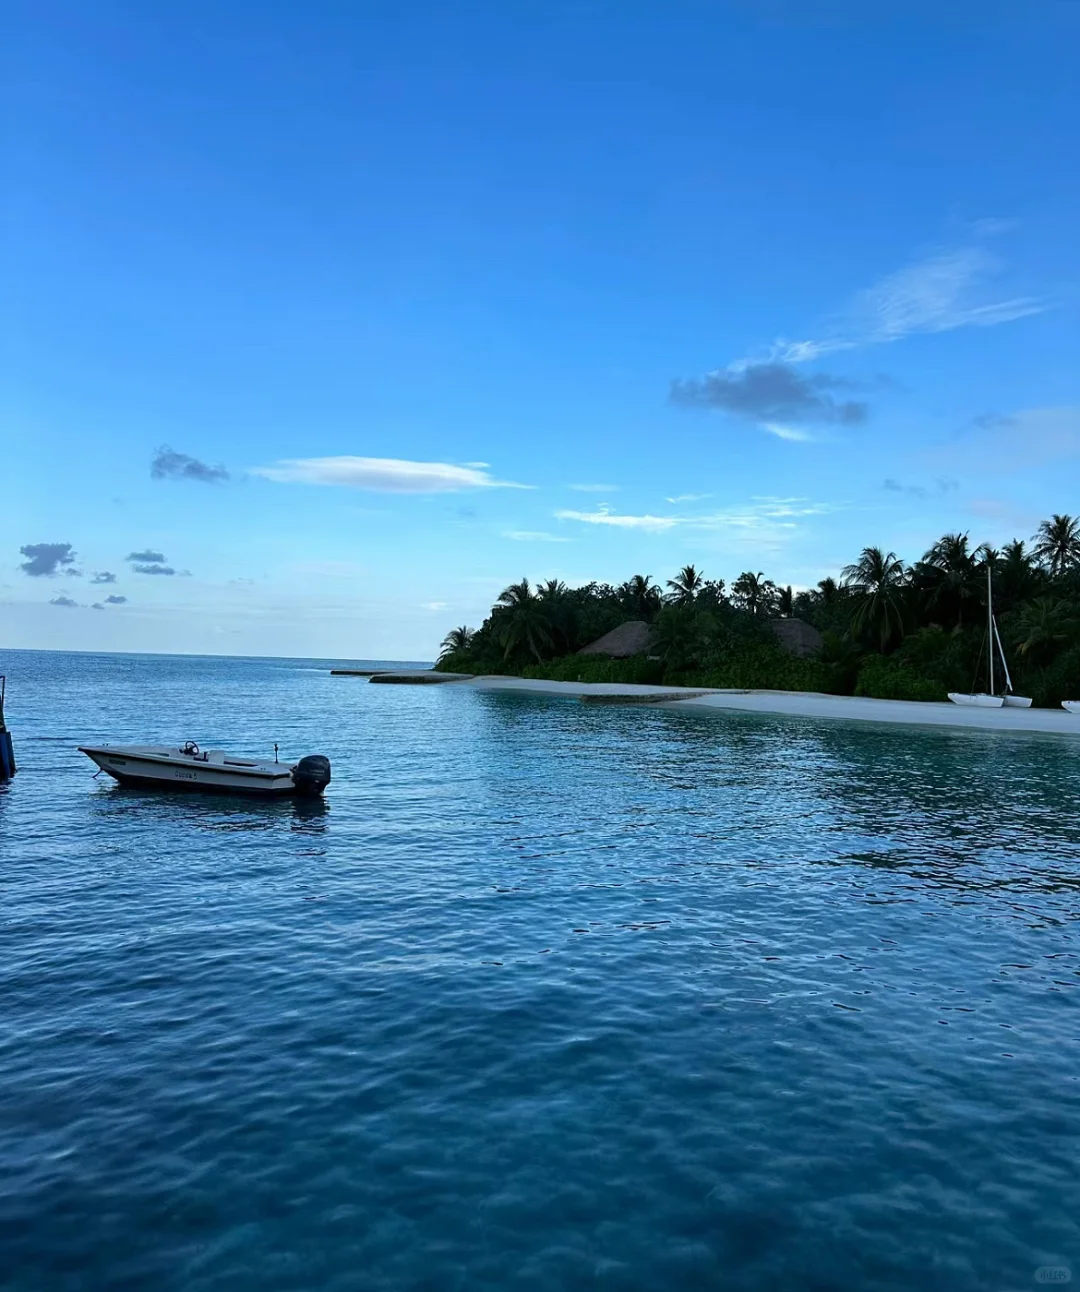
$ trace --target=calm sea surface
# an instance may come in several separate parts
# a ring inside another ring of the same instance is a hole
[[[229,1290],[532,1289],[1033,1289],[1080,1269],[1080,745],[1050,738],[887,728],[764,717],[592,708],[569,701],[330,678],[327,662],[0,652],[20,773],[0,795],[0,1284],[11,1289]],[[184,740],[258,754],[328,753],[335,774],[324,807],[126,791],[93,775],[76,742]]]

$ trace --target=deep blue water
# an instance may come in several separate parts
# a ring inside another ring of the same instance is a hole
[[[313,1290],[338,1289],[1036,1289],[1042,1266],[1080,1270],[1080,748],[1064,740],[586,706],[575,702],[330,678],[327,662],[0,653],[20,772],[0,800],[0,1283],[11,1289]],[[95,779],[76,742],[169,738],[259,754],[327,752],[335,771],[324,809],[128,791]]]

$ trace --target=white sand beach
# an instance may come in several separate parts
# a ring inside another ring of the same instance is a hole
[[[611,683],[576,683],[494,676],[484,676],[457,683],[478,689],[528,692],[572,698],[634,698],[672,708],[713,709],[879,723],[1035,733],[1080,737],[1080,717],[1061,710],[1005,708],[999,709],[965,708],[948,703],[910,702],[827,695],[823,693],[758,690],[720,690]]]

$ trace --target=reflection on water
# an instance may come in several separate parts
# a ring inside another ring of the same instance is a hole
[[[156,790],[146,787],[126,786],[116,782],[105,782],[94,797],[92,806],[107,820],[111,817],[118,819],[140,814],[151,824],[155,819],[196,829],[250,831],[275,830],[287,822],[297,829],[319,830],[324,828],[329,806],[325,799],[284,796],[270,797],[217,793],[208,791]]]

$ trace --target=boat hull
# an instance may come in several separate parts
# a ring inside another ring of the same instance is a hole
[[[236,766],[229,766],[226,761],[210,762],[179,755],[179,751],[138,752],[128,747],[79,747],[105,773],[122,785],[160,790],[199,791],[263,797],[281,797],[303,793],[295,783],[291,767],[281,764],[262,764],[235,759]]]
[[[955,693],[949,692],[948,699],[954,704],[965,707],[992,708],[1002,708],[1004,704],[1003,697],[986,694],[977,694]]]
[[[1068,712],[1075,715],[1080,715],[1080,700],[1067,700],[1062,702],[1062,708]]]
[[[1032,698],[1009,694],[1003,697],[1004,706],[1015,708],[1030,708],[1032,705]]]
[[[149,789],[179,793],[194,792],[240,794],[253,797],[274,798],[297,796],[298,792],[291,783],[281,788],[205,780],[170,779],[157,775],[124,774],[110,768],[103,768],[103,770],[120,784],[130,788]]]

